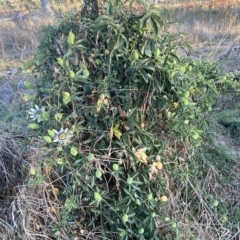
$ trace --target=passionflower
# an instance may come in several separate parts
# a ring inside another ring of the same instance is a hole
[[[44,113],[45,109],[44,107],[40,107],[36,105],[35,104],[35,108],[31,108],[29,112],[27,113],[29,114],[31,119],[33,120],[37,120],[37,122],[41,122],[43,119],[42,114]]]
[[[55,134],[54,142],[59,142],[57,143],[65,145],[70,142],[71,142],[70,140],[72,136],[72,134],[68,131],[67,127],[66,129],[61,128],[59,131],[53,130],[54,131],[56,135]]]

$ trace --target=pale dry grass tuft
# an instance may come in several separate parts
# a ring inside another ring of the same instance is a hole
[[[15,20],[17,21],[10,20],[6,21],[2,21],[0,25],[0,54],[4,57],[23,60],[31,54],[36,49],[39,44],[41,38],[41,34],[40,32],[43,26],[49,25],[54,23],[54,19],[47,18],[47,19],[40,15],[33,17],[29,17],[25,19]]]
[[[192,43],[195,50],[198,58],[205,58],[211,60],[216,60],[226,51],[233,45],[239,45],[240,36],[240,32],[239,28],[240,22],[240,9],[238,5],[225,5],[217,4],[218,0],[214,1],[214,8],[212,4],[212,8],[205,7],[205,3],[209,5],[209,1],[188,2],[185,4],[182,3],[170,5],[163,5],[167,8],[162,13],[167,16],[168,20],[175,21],[179,24],[170,26],[169,31],[175,34],[182,32],[186,33],[187,36],[191,43]],[[192,7],[188,8],[190,4]]]
[[[25,159],[24,158],[24,154],[21,147],[22,143],[21,140],[22,136],[13,136],[10,134],[5,132],[1,132],[0,143],[0,193],[1,195],[10,194],[14,192],[14,187],[21,183],[24,179],[24,174],[23,176],[24,169],[24,165],[26,165]]]

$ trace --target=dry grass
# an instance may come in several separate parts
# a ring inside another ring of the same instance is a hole
[[[24,157],[23,152],[21,147],[22,145],[21,138],[24,138],[24,136],[11,136],[9,133],[1,132],[0,147],[0,182],[1,190],[0,194],[3,195],[7,194],[8,195],[14,193],[14,188],[24,180],[23,173],[24,169],[22,169],[26,163],[24,161]]]
[[[41,8],[40,1],[33,1],[29,2],[24,0],[20,2],[9,0],[7,4],[4,0],[3,2],[0,0],[0,8],[2,4],[2,8],[0,10],[0,53],[1,59],[7,59],[12,62],[17,61],[23,61],[27,59],[35,50],[39,44],[42,34],[40,33],[43,27],[48,25],[52,25],[67,12],[75,12],[82,7],[82,1],[75,0],[71,0],[66,3],[66,1],[51,1],[52,11],[56,14],[51,18],[45,18]],[[4,62],[0,60],[0,67],[2,62]]]
[[[4,59],[8,58],[11,62],[15,60],[20,61],[26,60],[30,55],[37,47],[39,43],[41,36],[40,30],[45,26],[49,24],[53,24],[54,19],[45,19],[40,16],[39,17],[31,18],[23,20],[15,21],[10,20],[4,21],[0,24],[0,54]]]
[[[240,9],[235,3],[237,1],[228,1],[228,4],[222,4],[217,0],[213,2],[205,1],[189,2],[182,4],[172,4],[171,6],[167,4],[162,5],[163,9],[163,15],[172,21],[179,23],[179,25],[172,25],[169,29],[170,32],[174,33],[185,32],[191,43],[192,43],[197,54],[197,58],[206,58],[210,60],[216,60],[233,45],[239,45],[240,35],[239,27]]]

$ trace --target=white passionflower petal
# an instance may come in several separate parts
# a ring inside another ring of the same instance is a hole
[[[45,109],[44,107],[40,107],[36,105],[35,104],[35,108],[31,108],[29,112],[27,113],[29,114],[31,119],[34,120],[38,120],[36,121],[40,122],[44,119],[42,119],[42,114],[45,110]]]
[[[59,131],[53,130],[56,134],[54,140],[52,141],[57,142],[60,144],[64,144],[65,145],[70,142],[71,142],[70,140],[72,136],[72,135],[70,132],[69,133],[67,128],[64,130],[62,127]]]

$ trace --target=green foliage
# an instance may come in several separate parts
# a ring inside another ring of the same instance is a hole
[[[38,79],[34,104],[40,105],[31,111],[31,118],[39,123],[31,123],[30,128],[38,130],[45,141],[46,155],[52,166],[62,177],[63,185],[61,195],[61,200],[64,206],[59,225],[54,227],[55,234],[60,235],[63,228],[71,239],[71,222],[85,220],[81,223],[85,229],[91,229],[91,225],[99,226],[101,235],[107,239],[163,239],[164,235],[157,226],[162,218],[172,225],[171,231],[179,231],[176,223],[171,221],[167,215],[167,196],[170,190],[166,185],[165,176],[176,167],[166,164],[170,159],[176,161],[176,157],[184,153],[177,147],[169,157],[165,154],[167,146],[177,144],[193,149],[201,144],[209,113],[218,91],[228,80],[217,66],[199,61],[179,58],[178,49],[190,50],[190,46],[182,34],[172,35],[167,32],[167,26],[160,14],[160,10],[151,5],[141,4],[144,9],[142,14],[138,15],[126,10],[120,1],[111,1],[100,9],[98,18],[86,13],[81,20],[79,15],[67,16],[56,26],[47,28],[32,64],[34,73]]]

